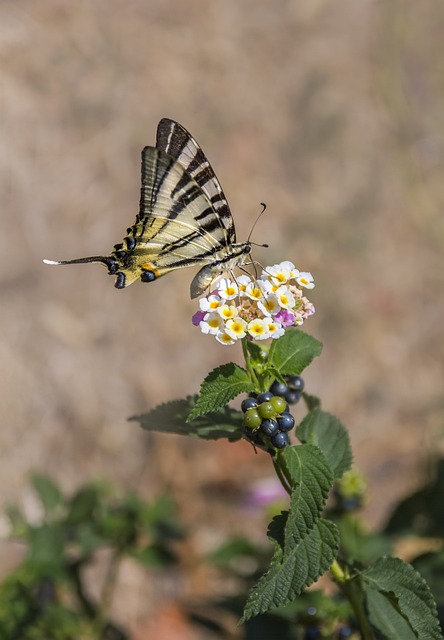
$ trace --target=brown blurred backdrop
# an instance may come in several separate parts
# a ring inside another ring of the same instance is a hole
[[[305,374],[307,388],[349,427],[357,465],[367,474],[371,500],[365,513],[369,524],[379,524],[395,501],[419,482],[427,455],[438,447],[443,424],[444,68],[444,8],[440,0],[281,0],[180,0],[76,1],[3,0],[0,6],[0,169],[2,248],[1,289],[0,484],[1,502],[18,501],[31,512],[36,508],[26,487],[29,470],[49,472],[68,491],[90,478],[107,477],[123,488],[135,487],[147,497],[169,489],[177,498],[183,519],[203,541],[221,537],[226,529],[242,531],[245,519],[235,501],[240,487],[273,473],[266,455],[255,456],[248,444],[207,444],[167,436],[149,437],[126,418],[161,402],[195,392],[206,373],[221,362],[242,359],[239,348],[223,347],[191,326],[190,317],[197,307],[187,297],[193,270],[174,273],[151,285],[138,284],[118,292],[102,266],[47,267],[41,258],[64,259],[109,252],[135,218],[138,209],[141,148],[154,143],[157,123],[164,115],[180,121],[196,136],[216,170],[232,208],[240,241],[246,238],[264,200],[269,206],[252,239],[272,245],[255,253],[266,265],[286,258],[315,275],[316,287],[310,296],[318,311],[304,328],[324,342],[324,353]],[[138,621],[148,612],[142,575],[129,569],[122,582],[140,595],[118,616],[123,623]],[[0,547],[0,575],[11,569],[10,546],[4,541]],[[255,536],[266,538],[262,520]]]

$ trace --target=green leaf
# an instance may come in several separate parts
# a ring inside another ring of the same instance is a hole
[[[177,562],[176,556],[168,549],[164,546],[154,544],[150,544],[145,547],[132,553],[131,555],[136,561],[142,565],[153,569],[162,568]]]
[[[327,570],[335,557],[339,544],[339,535],[335,524],[318,518],[324,506],[327,496],[333,482],[333,474],[322,452],[317,447],[310,445],[286,447],[280,455],[284,466],[294,488],[292,492],[289,511],[276,516],[270,524],[268,534],[275,546],[275,552],[269,570],[259,581],[253,589],[246,604],[243,620],[290,602]]]
[[[63,497],[57,485],[45,475],[37,474],[33,474],[31,477],[31,484],[38,495],[46,513],[53,511],[58,506],[62,503]]]
[[[334,478],[340,478],[345,471],[349,469],[352,463],[352,453],[348,433],[345,428],[336,417],[329,413],[322,411],[319,407],[309,412],[302,421],[296,428],[296,435],[302,442],[313,444],[319,447],[323,452],[334,473]]]
[[[226,438],[230,441],[238,441],[242,436],[242,427],[243,413],[225,406],[222,410],[214,411],[187,423],[187,417],[195,406],[196,396],[169,402],[159,405],[148,413],[130,417],[129,421],[137,421],[143,429],[196,437],[211,440]]]
[[[285,553],[280,545],[282,536],[277,536],[274,541],[276,546],[276,550],[269,569],[256,584],[251,591],[246,603],[241,623],[255,616],[275,608],[289,603],[302,593],[302,591],[316,580],[328,569],[335,557],[339,543],[339,537],[335,524],[320,518],[316,523],[311,531],[295,545]],[[278,516],[278,520],[282,527],[286,517]],[[276,534],[276,527],[270,527],[270,533]]]
[[[98,487],[93,484],[87,484],[79,489],[70,499],[68,503],[69,507],[67,516],[66,523],[70,525],[79,525],[85,523],[92,523],[92,521],[96,519],[96,512],[104,498],[101,494]]]
[[[325,505],[326,499],[333,483],[333,474],[321,450],[313,445],[305,444],[285,448],[282,454],[294,488],[291,495],[290,510],[284,534],[284,554],[291,552],[293,545],[297,544],[313,527]]]
[[[302,395],[308,410],[310,411],[314,409],[322,407],[321,406],[321,401],[317,396],[311,395],[304,391]]]
[[[273,342],[270,348],[269,357],[269,364],[273,366],[283,375],[299,375],[311,362],[316,356],[320,355],[322,348],[322,343],[311,336],[299,330],[293,329],[288,329],[283,336]]]
[[[203,382],[200,389],[200,394],[195,405],[189,415],[187,421],[191,421],[198,417],[217,410],[223,407],[231,400],[241,393],[247,393],[255,389],[246,370],[233,363],[229,363],[221,366],[210,372]]]
[[[46,523],[31,530],[28,554],[28,559],[31,566],[42,575],[50,578],[62,573],[65,569],[64,550],[64,541],[62,529],[59,525],[51,525]]]
[[[428,586],[425,581],[415,569],[398,558],[388,556],[380,559],[373,565],[361,572],[362,583],[367,602],[370,622],[389,640],[416,638],[423,640],[441,640],[442,636],[440,631],[435,602]]]

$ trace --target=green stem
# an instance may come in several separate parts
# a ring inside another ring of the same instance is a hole
[[[251,381],[259,388],[259,382],[255,371],[252,365],[250,356],[247,345],[247,339],[243,337],[241,341],[243,353],[247,369],[249,373]]]
[[[283,487],[290,496],[292,492],[291,480],[289,479],[285,465],[282,451],[278,451],[276,456],[272,457],[274,467],[277,475]]]
[[[362,591],[358,582],[350,576],[348,569],[343,569],[336,559],[330,567],[330,571],[335,581],[349,602],[352,608],[363,639],[364,640],[376,640],[376,637],[369,623],[367,615],[365,610]]]

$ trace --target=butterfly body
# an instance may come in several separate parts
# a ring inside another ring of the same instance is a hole
[[[251,250],[250,243],[237,243],[233,219],[223,192],[211,166],[197,143],[185,129],[175,121],[164,119],[158,124],[156,147],[146,146],[142,152],[142,181],[139,213],[133,226],[129,228],[123,242],[115,245],[110,255],[56,262],[46,261],[52,264],[68,264],[90,262],[99,262],[108,267],[108,273],[116,276],[115,286],[119,289],[124,288],[137,280],[151,282],[173,270],[189,266],[202,267],[191,283],[191,298],[196,297],[204,292],[214,279],[222,273],[242,264]]]

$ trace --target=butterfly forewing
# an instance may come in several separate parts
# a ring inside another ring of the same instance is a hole
[[[227,231],[229,242],[236,243],[235,227],[230,209],[220,184],[208,160],[199,145],[184,127],[172,120],[165,118],[158,123],[156,146],[164,151],[176,160],[195,181],[206,195],[220,218],[222,224]]]
[[[132,229],[132,234],[136,240],[136,247],[134,251],[138,264],[150,263],[154,272],[158,277],[170,270],[195,264],[203,264],[213,261],[220,251],[223,255],[227,250],[227,234],[205,194],[177,162],[161,150],[147,146],[142,153],[142,183],[139,215],[136,223]]]

